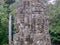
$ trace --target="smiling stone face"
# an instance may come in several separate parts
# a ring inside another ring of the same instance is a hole
[[[22,0],[21,4],[19,6],[17,10],[17,13],[15,17],[15,20],[16,22],[15,22],[15,27],[17,27],[15,31],[16,33],[15,34],[17,34],[14,36],[19,39],[18,40],[14,39],[17,43],[16,45],[50,45],[50,37],[49,36],[48,26],[49,24],[48,24],[48,19],[46,14],[46,5],[45,5],[45,1],[44,0]],[[18,32],[16,32],[18,30]],[[20,43],[18,43],[19,41]],[[17,35],[17,37],[16,36]],[[47,39],[49,39],[47,40]],[[18,23],[17,22],[18,22]],[[47,38],[48,37],[48,38]]]

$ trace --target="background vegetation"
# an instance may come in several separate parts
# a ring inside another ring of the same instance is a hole
[[[60,0],[56,0],[56,3],[52,5],[51,3],[49,6],[49,13],[50,19],[49,17],[50,23],[49,29],[50,31],[51,39],[52,43],[59,43],[60,45]]]

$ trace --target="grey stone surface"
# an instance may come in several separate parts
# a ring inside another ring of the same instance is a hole
[[[16,12],[14,23],[15,21],[14,25],[15,27],[14,26],[15,31],[14,38],[14,45],[51,45],[49,32],[48,27],[49,26],[48,17],[46,13],[46,4],[45,0],[21,0],[21,3],[18,4],[20,4],[17,9],[17,14]]]

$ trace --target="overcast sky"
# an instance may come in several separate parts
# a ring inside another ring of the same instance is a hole
[[[55,0],[49,0],[48,2],[52,4],[56,3],[55,2]]]

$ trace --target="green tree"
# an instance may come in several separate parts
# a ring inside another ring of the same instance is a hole
[[[8,34],[8,17],[7,19],[8,15],[7,13],[8,9],[7,6],[5,6],[4,0],[2,0],[4,1],[0,0],[1,1],[0,6],[0,45],[5,44],[9,43],[8,42],[8,36],[7,38]]]
[[[49,30],[50,28],[51,39],[53,43],[59,43],[60,41],[60,0],[56,0],[56,3],[54,5],[50,4],[49,7],[49,12],[50,20],[49,18],[50,22],[50,25]]]
[[[13,0],[0,0],[0,45],[7,44],[8,44],[8,14],[10,10],[9,5],[13,3],[15,1],[11,2]],[[11,8],[11,13],[14,14],[13,8],[12,10]],[[9,3],[9,4],[8,5],[8,3]]]

